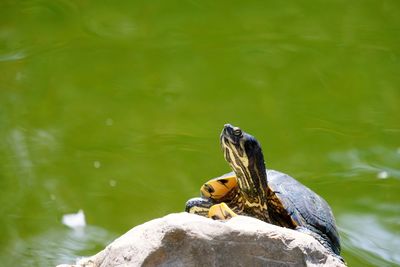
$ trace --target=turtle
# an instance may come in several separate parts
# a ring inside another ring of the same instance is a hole
[[[253,136],[230,124],[225,124],[220,136],[220,140],[225,159],[234,172],[210,180],[203,185],[201,189],[202,197],[190,199],[186,204],[186,211],[216,219],[228,219],[238,214],[250,216],[272,224],[301,231],[312,236],[331,252],[335,254],[343,261],[340,255],[341,250],[340,239],[333,213],[327,202],[315,192],[287,174],[278,171],[266,169],[261,145]],[[219,185],[227,185],[223,188]]]

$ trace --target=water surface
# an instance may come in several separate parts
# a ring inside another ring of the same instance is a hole
[[[255,135],[263,145],[267,167],[290,174],[317,192],[329,202],[336,217],[343,243],[343,255],[351,266],[399,266],[400,223],[400,60],[400,4],[396,1],[374,1],[351,3],[337,0],[308,3],[301,1],[272,2],[256,1],[251,3],[199,1],[168,2],[156,1],[121,1],[111,4],[100,1],[44,1],[3,1],[0,5],[0,193],[0,261],[9,266],[48,266],[73,261],[76,257],[94,254],[114,238],[136,225],[168,213],[182,211],[186,200],[199,194],[199,187],[206,180],[229,171],[218,144],[218,137],[224,123],[230,122]],[[89,226],[79,231],[70,230],[60,222],[63,214],[76,212],[83,209]]]

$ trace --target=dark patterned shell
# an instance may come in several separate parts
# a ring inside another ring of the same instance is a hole
[[[275,193],[288,213],[298,225],[306,228],[319,235],[329,242],[330,246],[336,254],[340,254],[340,241],[333,214],[330,207],[324,199],[308,188],[290,176],[280,172],[272,170],[268,170],[267,173],[268,185]]]

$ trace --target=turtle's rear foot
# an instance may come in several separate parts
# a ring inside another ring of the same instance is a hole
[[[323,245],[331,254],[335,256],[341,261],[345,264],[347,265],[347,264],[343,257],[340,256],[340,249],[336,247],[333,246],[326,236],[325,237],[320,234],[314,232],[307,228],[302,226],[298,226],[295,230],[299,231],[306,234],[310,235],[313,237]]]
[[[208,215],[208,217],[213,219],[216,220],[226,220],[231,218],[235,216],[237,216],[238,215],[224,203],[219,203],[221,204],[216,204],[212,206],[209,210]]]

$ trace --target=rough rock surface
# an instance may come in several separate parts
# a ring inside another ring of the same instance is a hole
[[[323,246],[312,237],[296,231],[272,225],[250,217],[238,216],[224,222],[217,221],[186,213],[177,213],[147,222],[132,229],[109,245],[102,251],[92,257],[81,259],[74,265],[58,265],[63,267],[70,266],[88,267],[123,266],[345,266],[335,257],[329,254]]]

